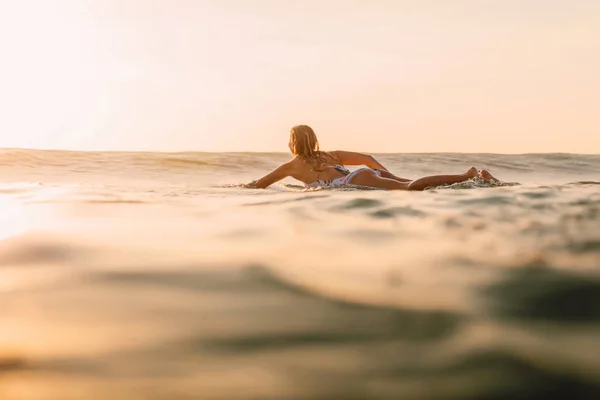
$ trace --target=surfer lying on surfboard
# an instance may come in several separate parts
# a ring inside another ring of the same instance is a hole
[[[287,177],[292,177],[302,182],[308,187],[356,185],[366,187],[393,190],[422,190],[426,188],[463,182],[478,177],[488,182],[499,182],[487,170],[478,171],[474,166],[462,174],[429,176],[414,180],[397,177],[390,172],[372,156],[360,153],[344,151],[320,151],[317,138],[312,128],[306,125],[299,125],[292,128],[290,132],[289,149],[294,157],[265,176],[244,186],[248,188],[265,188]],[[345,167],[347,165],[363,165],[367,167],[358,169],[352,172]]]

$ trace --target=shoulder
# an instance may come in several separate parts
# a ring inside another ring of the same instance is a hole
[[[306,161],[300,157],[296,156],[281,166],[289,170],[295,170],[299,168],[300,168],[306,164]]]
[[[324,154],[331,158],[337,163],[338,163],[342,160],[341,159],[339,155],[339,151],[335,150],[336,151],[323,151]]]

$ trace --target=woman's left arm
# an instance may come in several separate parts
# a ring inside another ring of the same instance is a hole
[[[288,163],[283,164],[265,176],[256,181],[252,181],[252,182],[243,186],[250,188],[254,188],[263,189],[289,176],[291,172],[291,162],[286,162]]]
[[[377,169],[387,171],[387,169],[372,156],[367,154],[355,152],[345,151],[338,151],[330,152],[335,155],[342,165],[364,165],[368,167],[373,169]]]

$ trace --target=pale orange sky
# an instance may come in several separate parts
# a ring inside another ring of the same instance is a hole
[[[557,152],[600,153],[600,1],[594,0],[353,0],[216,0],[212,1],[190,0],[0,0],[0,147],[23,147],[97,150],[286,151],[288,129],[295,124],[313,125],[324,148],[379,152]]]

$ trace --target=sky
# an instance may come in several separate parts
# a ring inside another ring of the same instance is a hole
[[[286,151],[290,127],[306,123],[314,128],[323,148],[372,152],[464,152],[531,153],[545,152],[600,153],[600,1],[591,0],[167,0],[0,0],[0,147],[14,147],[89,150],[224,151]]]

